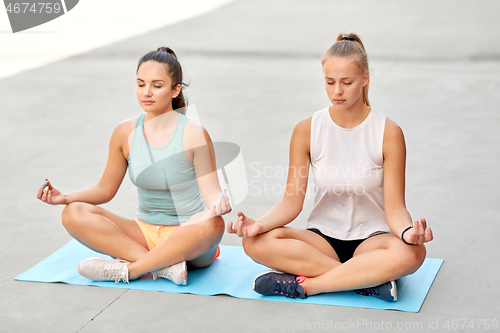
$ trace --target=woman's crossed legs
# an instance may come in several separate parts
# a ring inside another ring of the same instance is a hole
[[[222,217],[218,216],[184,227],[176,228],[166,240],[152,250],[148,250],[148,245],[140,228],[134,220],[125,218],[112,213],[101,207],[84,203],[72,203],[67,205],[63,211],[62,218],[63,225],[72,236],[84,245],[98,252],[128,261],[128,279],[133,280],[144,274],[185,261],[195,267],[206,267],[213,262],[216,252],[217,246],[221,239],[224,231],[224,222]]]
[[[325,239],[312,231],[281,227],[251,238],[243,238],[243,245],[246,253],[256,261],[273,269],[296,275],[301,275],[307,277],[301,284],[308,296],[320,293],[359,289],[377,286],[415,272],[421,265],[425,259],[426,251],[424,245],[405,245],[395,234],[384,234],[371,237],[365,240],[356,248],[353,258],[342,264],[335,251]]]

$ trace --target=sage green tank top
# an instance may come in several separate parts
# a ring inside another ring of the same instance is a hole
[[[177,225],[187,221],[192,215],[206,209],[197,182],[193,163],[186,158],[183,147],[183,136],[187,120],[186,116],[180,113],[177,122],[173,135],[169,142],[161,147],[154,147],[149,145],[145,138],[143,128],[145,113],[138,118],[136,123],[131,147],[128,159],[128,169],[130,178],[133,184],[137,186],[138,194],[138,206],[135,218],[147,223],[161,225]]]

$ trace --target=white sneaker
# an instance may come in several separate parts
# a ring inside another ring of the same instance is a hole
[[[153,279],[155,280],[159,277],[165,278],[171,281],[177,285],[187,285],[187,267],[186,260],[177,264],[172,265],[158,270],[150,273],[153,275]]]
[[[129,273],[127,265],[130,263],[124,260],[119,259],[111,260],[105,259],[101,257],[91,257],[84,260],[79,264],[78,268],[78,272],[83,276],[94,281],[114,281],[117,283],[121,281],[129,283]]]

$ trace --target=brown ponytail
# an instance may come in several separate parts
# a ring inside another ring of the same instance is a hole
[[[326,60],[332,57],[354,57],[355,61],[363,72],[363,73],[367,72],[369,76],[368,58],[367,57],[366,51],[360,37],[357,34],[353,33],[346,34],[340,33],[337,38],[333,45],[329,48],[321,60],[322,66]],[[365,105],[370,106],[368,98],[369,83],[363,87],[363,101]]]
[[[177,84],[181,84],[181,90],[179,94],[172,101],[172,105],[173,109],[185,114],[186,110],[187,103],[187,99],[184,97],[182,88],[187,86],[183,81],[183,77],[182,68],[179,62],[175,53],[171,48],[162,46],[155,51],[150,52],[140,58],[137,68],[136,72],[138,72],[140,66],[144,63],[148,61],[154,61],[166,65],[168,73],[172,81],[172,90]]]

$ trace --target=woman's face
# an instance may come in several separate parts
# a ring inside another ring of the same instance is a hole
[[[173,110],[172,105],[172,99],[176,97],[180,92],[181,88],[181,84],[177,84],[172,90],[172,81],[166,70],[166,65],[153,61],[149,61],[140,65],[137,74],[137,79],[136,94],[141,107],[146,112],[156,112],[161,113]]]
[[[346,110],[356,104],[363,103],[362,98],[362,88],[367,85],[369,81],[369,77],[368,72],[364,73],[353,59],[352,57],[330,57],[323,63],[323,69],[325,80],[325,85],[327,94],[334,107],[339,110]]]

